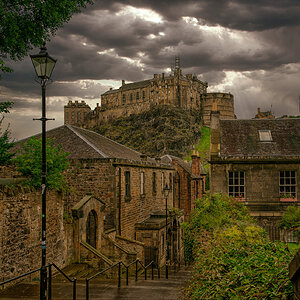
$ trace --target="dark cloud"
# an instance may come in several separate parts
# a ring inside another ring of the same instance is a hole
[[[93,108],[96,102],[100,102],[100,95],[110,87],[116,87],[121,80],[134,81],[150,78],[156,73],[167,72],[174,60],[174,55],[180,55],[183,72],[196,74],[202,81],[207,81],[211,91],[229,91],[235,96],[236,112],[239,117],[253,117],[257,108],[268,109],[272,103],[272,108],[277,115],[285,114],[296,114],[299,93],[300,47],[298,36],[300,28],[300,2],[291,0],[281,1],[262,0],[258,2],[242,0],[238,1],[212,0],[161,1],[147,0],[134,1],[126,0],[114,1],[96,0],[94,4],[73,17],[57,34],[47,46],[50,54],[58,60],[52,76],[54,82],[47,87],[47,112],[57,119],[48,126],[62,125],[63,119],[63,106],[70,100],[85,100]],[[15,71],[11,74],[4,74],[0,83],[0,101],[10,100],[16,102],[9,118],[14,135],[19,138],[28,132],[37,130],[36,123],[31,120],[40,114],[40,104],[41,90],[39,84],[34,81],[35,73],[28,57],[21,62],[7,62]],[[134,8],[142,8],[147,10],[139,11]],[[159,22],[155,13],[161,17]],[[36,48],[32,53],[40,51]]]

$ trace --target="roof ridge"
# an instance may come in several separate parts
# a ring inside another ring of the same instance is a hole
[[[108,140],[114,143],[126,148],[126,149],[130,149],[129,150],[134,152],[140,155],[143,154],[139,152],[126,146],[115,141],[106,137],[105,136],[98,133],[94,131],[79,127],[75,126],[71,126],[77,128],[90,132],[94,134],[96,134],[107,140]],[[99,151],[101,152],[100,149]],[[69,124],[68,126],[70,126]],[[108,157],[107,155],[106,157]]]
[[[64,125],[69,129],[81,139],[87,144],[91,147],[102,156],[105,158],[108,158],[108,154],[107,156],[104,152],[101,151],[94,145],[85,138],[72,127],[83,129],[83,128],[73,126],[69,125]]]

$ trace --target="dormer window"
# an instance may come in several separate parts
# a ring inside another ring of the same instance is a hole
[[[271,132],[270,130],[261,130],[257,131],[259,132],[259,137],[260,141],[264,142],[268,142],[272,141],[272,137]]]

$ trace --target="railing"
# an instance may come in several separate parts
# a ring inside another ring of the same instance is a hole
[[[57,266],[53,263],[52,263],[47,266],[49,273],[48,280],[48,300],[51,300],[52,298],[52,266],[64,276],[68,281],[73,283],[73,300],[76,300],[76,278],[71,279]],[[41,272],[41,268],[37,268],[39,269],[36,269],[18,276],[0,283],[0,286],[4,286],[4,285],[22,278],[32,274],[36,272]]]
[[[0,282],[0,286],[4,286],[6,284],[16,280],[20,279],[24,277],[32,274],[36,272],[41,271],[41,268],[37,268],[39,269],[36,269],[32,271],[28,272],[13,278],[5,281],[1,283]]]
[[[147,270],[151,265],[152,276],[151,276],[153,281],[154,277],[154,262],[152,261],[146,266],[139,260],[138,259],[128,264],[130,265],[125,265],[122,261],[118,262],[111,266],[101,271],[86,279],[86,300],[89,300],[89,282],[93,279],[103,274],[117,266],[118,266],[118,288],[122,287],[121,286],[121,270],[122,266],[126,268],[126,285],[128,285],[129,279],[129,267],[135,264],[136,268],[135,269],[135,279],[137,282],[138,278],[138,265],[140,265],[144,270],[144,277],[146,281],[147,279]],[[160,270],[158,267],[158,278],[160,278]]]
[[[53,263],[49,265],[49,274],[48,291],[48,300],[51,300],[52,298],[52,266],[64,276],[68,281],[73,283],[73,300],[76,300],[76,282],[77,282],[76,278],[71,279],[71,278],[66,275],[60,268]]]

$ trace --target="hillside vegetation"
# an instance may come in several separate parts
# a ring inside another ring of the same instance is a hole
[[[195,110],[186,111],[180,108],[176,108],[168,106],[154,106],[151,110],[143,112],[139,114],[134,114],[128,117],[122,117],[115,120],[108,124],[93,128],[93,130],[111,139],[145,154],[154,157],[159,157],[165,154],[174,155],[180,157],[184,157],[188,155],[194,144],[198,143],[201,136],[201,121],[200,112]]]

